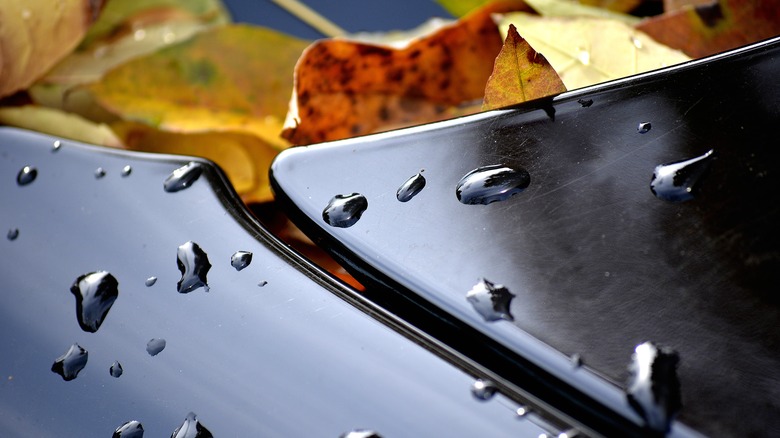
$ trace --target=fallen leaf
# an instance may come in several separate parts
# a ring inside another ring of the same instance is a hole
[[[707,56],[772,37],[780,34],[780,0],[722,0],[712,5],[688,6],[681,10],[649,19],[639,24],[637,28],[661,43],[680,50],[694,58]]]
[[[578,18],[540,17],[521,13],[504,15],[500,23],[504,33],[511,22],[535,50],[543,54],[558,73],[566,88],[570,90],[659,68],[689,60],[684,54],[657,43],[645,34],[622,22],[598,18]]]
[[[692,6],[693,7],[703,5],[711,5],[715,4],[719,0],[663,0],[663,11],[667,13],[683,9],[688,6]]]
[[[628,13],[632,11],[642,4],[644,0],[579,0],[580,3],[584,5],[601,8],[616,12]]]
[[[463,112],[456,106],[482,98],[486,81],[491,73],[493,62],[501,47],[501,38],[492,19],[492,13],[523,8],[523,2],[502,2],[492,4],[468,15],[454,24],[445,26],[434,33],[412,41],[404,49],[340,39],[319,40],[305,51],[295,68],[295,90],[290,106],[283,136],[295,144],[307,144],[349,137],[451,117]]]
[[[518,33],[514,25],[510,24],[505,42],[495,61],[493,72],[487,82],[482,110],[488,110],[564,92],[566,88],[558,75],[542,54],[536,52]]]
[[[75,48],[84,36],[90,24],[95,21],[103,5],[103,0],[83,1],[62,1],[54,3],[43,0],[5,0],[0,3],[0,98],[28,87],[56,63]]]
[[[67,113],[54,109],[31,105],[24,106],[0,107],[0,124],[33,130],[55,136],[88,143],[112,147],[123,147],[122,142],[107,125],[92,122],[76,115]]]
[[[541,16],[552,17],[587,17],[608,19],[625,23],[631,25],[638,23],[641,19],[626,14],[618,13],[599,7],[590,6],[586,4],[581,4],[574,0],[525,0],[528,5]]]
[[[437,0],[435,1],[455,17],[463,17],[475,11],[492,3],[500,3],[492,0]],[[533,12],[533,10],[522,2],[515,2],[512,10],[516,11]]]
[[[107,73],[99,82],[92,84],[88,88],[102,108],[124,120],[141,122],[164,131],[184,133],[217,132],[237,132],[251,134],[280,149],[286,147],[286,143],[278,137],[292,87],[290,74],[297,59],[308,43],[268,29],[241,25],[228,25],[200,33],[188,41],[168,47],[157,52],[131,61]]]

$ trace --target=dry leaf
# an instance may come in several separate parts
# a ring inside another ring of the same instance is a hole
[[[611,11],[628,13],[635,9],[642,4],[644,0],[579,0],[580,4],[596,7],[607,9]]]
[[[551,17],[588,17],[608,19],[625,23],[631,25],[638,23],[641,19],[626,14],[618,13],[605,9],[578,3],[574,0],[525,0],[530,7],[540,15]]]
[[[82,0],[61,1],[54,3],[44,0],[3,0],[0,4],[0,97],[9,95],[30,86],[34,81],[75,48],[84,36],[89,26],[97,17],[103,5],[103,0],[86,1]]]
[[[506,31],[510,23],[514,24],[527,41],[539,52],[543,54],[555,69],[566,86],[570,90],[686,61],[688,57],[681,53],[654,42],[650,37],[621,22],[597,18],[575,18],[541,17],[521,13],[505,15],[501,21],[502,32]]]
[[[710,6],[687,7],[681,10],[649,19],[640,24],[636,27],[664,45],[681,50],[691,57],[703,57],[775,36],[780,34],[780,0],[722,0]]]
[[[499,3],[499,2],[488,0],[436,0],[436,2],[442,6],[446,10],[456,17],[463,17],[468,14],[491,3]],[[513,6],[513,11],[522,11],[532,13],[533,10],[522,2],[516,2]]]
[[[60,137],[93,144],[114,147],[123,147],[122,142],[107,125],[92,122],[76,115],[63,112],[59,110],[30,105],[16,107],[0,107],[0,124],[33,130]]]
[[[663,0],[663,11],[667,13],[683,9],[689,6],[693,7],[698,6],[708,5],[712,5],[718,2],[718,0]]]
[[[518,33],[514,25],[510,24],[505,42],[495,61],[493,72],[487,82],[483,106],[483,111],[506,106],[567,91],[558,75],[542,54],[536,52]]]
[[[295,89],[283,135],[295,144],[306,144],[338,139],[451,117],[459,112],[453,106],[482,98],[486,81],[490,74],[494,59],[501,47],[501,38],[491,17],[491,13],[515,9],[523,2],[501,2],[476,11],[454,24],[445,26],[432,34],[413,41],[402,49],[341,39],[321,40],[309,47],[295,66]]]

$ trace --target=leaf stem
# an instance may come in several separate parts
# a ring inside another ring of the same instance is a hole
[[[296,17],[327,37],[335,37],[348,33],[343,29],[306,5],[298,0],[270,0],[291,14]]]

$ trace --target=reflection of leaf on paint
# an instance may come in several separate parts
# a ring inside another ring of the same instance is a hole
[[[711,5],[689,6],[677,11],[649,19],[638,25],[639,29],[665,45],[678,49],[693,57],[702,57],[738,47],[780,34],[780,0],[721,0]]]
[[[28,87],[58,61],[72,51],[83,37],[104,4],[102,0],[90,1],[74,1],[60,2],[55,9],[49,1],[3,0],[0,4],[0,97],[8,95]]]
[[[504,45],[496,58],[493,72],[487,82],[483,106],[483,110],[493,109],[563,92],[566,88],[556,72],[543,56],[535,51],[518,33],[514,25],[510,24]]]
[[[0,125],[10,125],[26,129],[39,130],[46,126],[46,132],[52,135],[98,145],[114,147],[123,147],[122,142],[107,125],[92,122],[76,115],[55,109],[31,105],[0,107]]]
[[[490,74],[495,57],[501,47],[501,38],[492,19],[491,13],[515,9],[518,2],[501,2],[473,12],[454,24],[442,27],[432,34],[414,40],[402,49],[341,39],[321,40],[309,47],[298,62],[295,72],[295,90],[283,136],[295,144],[306,144],[338,139],[451,117],[458,113],[454,106],[482,98],[486,81]]]
[[[683,54],[656,43],[644,34],[623,23],[599,18],[574,18],[540,17],[522,13],[504,15],[500,24],[504,33],[511,22],[535,50],[543,54],[558,73],[568,89],[574,89],[686,61],[688,57]]]

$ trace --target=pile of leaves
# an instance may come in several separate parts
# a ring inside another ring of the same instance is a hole
[[[5,0],[0,9],[0,123],[107,146],[205,157],[219,163],[247,204],[271,200],[266,170],[277,153],[288,146],[328,141],[442,119],[510,105],[712,54],[780,34],[780,0],[663,0],[663,14],[643,19],[629,13],[660,6],[659,0],[575,0],[440,1],[458,20],[438,20],[410,33],[344,36],[310,42],[269,29],[233,23],[220,0],[104,0],[61,2]]]

